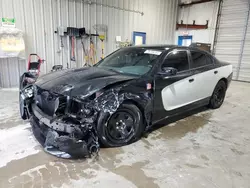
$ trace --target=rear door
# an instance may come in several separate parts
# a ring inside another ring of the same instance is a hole
[[[191,57],[191,61],[190,68],[193,73],[194,83],[194,90],[195,90],[194,94],[197,100],[200,100],[208,98],[211,96],[214,89],[218,81],[219,77],[218,70],[215,69],[214,59],[207,54],[202,52],[202,51],[191,50],[190,53]]]
[[[155,122],[164,118],[170,116],[174,114],[183,107],[191,103],[196,100],[194,95],[196,91],[195,92],[193,73],[190,69],[189,63],[190,59],[187,50],[174,50],[169,52],[165,58],[160,68],[161,69],[165,67],[169,67],[176,68],[178,72],[176,75],[166,77],[157,75],[155,77],[155,89],[154,106],[153,121]]]

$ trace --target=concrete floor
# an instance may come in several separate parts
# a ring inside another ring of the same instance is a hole
[[[6,188],[9,187],[45,187],[63,187],[67,188],[76,187],[93,187],[108,188],[113,187],[126,188],[143,187],[147,188],[168,187],[175,188],[183,187],[188,188],[205,187],[209,188],[214,187],[238,187],[250,187],[250,84],[237,82],[233,82],[228,91],[224,105],[219,110],[206,110],[160,128],[154,131],[146,138],[126,147],[101,150],[99,158],[95,158],[86,160],[64,160],[46,154],[35,140],[31,132],[28,122],[20,120],[18,109],[18,94],[17,90],[0,90],[0,187]]]

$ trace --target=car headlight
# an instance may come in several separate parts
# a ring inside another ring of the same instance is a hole
[[[34,95],[34,89],[33,86],[29,87],[23,90],[25,91],[23,92],[26,97],[29,98],[33,97]]]
[[[59,100],[58,96],[55,100],[54,113],[56,112],[59,107]]]

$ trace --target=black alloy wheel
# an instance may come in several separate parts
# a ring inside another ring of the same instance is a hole
[[[133,133],[134,131],[134,118],[132,114],[127,110],[121,109],[122,110],[118,110],[114,115],[112,115],[107,125],[107,129],[106,130],[108,135],[110,139],[118,141],[125,140],[129,139]]]
[[[143,130],[142,117],[141,112],[139,108],[133,104],[122,104],[114,114],[110,117],[106,123],[106,125],[102,125],[102,127],[98,126],[98,132],[99,138],[102,144],[107,147],[117,147],[129,144],[136,140],[140,138]]]

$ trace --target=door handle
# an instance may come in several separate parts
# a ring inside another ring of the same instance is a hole
[[[215,72],[214,70],[214,74],[217,74],[218,73],[217,69]]]
[[[190,83],[194,81],[193,77],[192,79],[189,79],[189,81]]]

